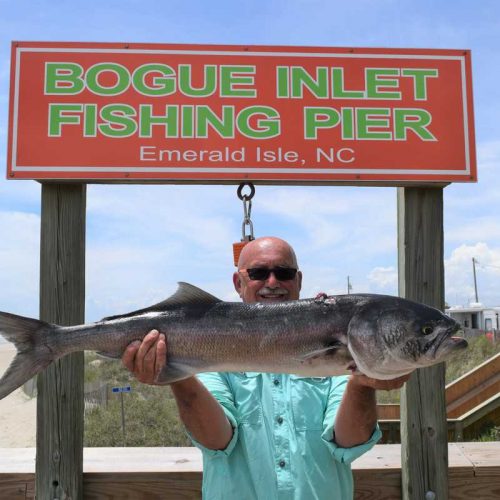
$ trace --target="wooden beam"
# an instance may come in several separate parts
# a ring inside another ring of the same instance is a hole
[[[84,355],[80,352],[68,356],[54,363],[38,377],[37,419],[36,490],[37,499],[67,499],[78,500],[83,498],[82,486],[83,468],[83,422],[84,408],[83,393],[84,371]],[[85,273],[85,222],[86,184],[42,184],[40,290],[40,319],[63,325],[84,323]]]
[[[445,369],[443,363],[433,367],[417,370],[401,392],[401,429],[402,499],[446,500],[448,496],[448,458],[445,392]],[[443,188],[409,187],[398,189],[398,246],[399,292],[400,296],[444,310],[443,204]]]
[[[159,447],[155,448],[84,448],[84,500],[126,500],[149,499],[176,500],[201,499],[202,469],[201,451],[194,448],[180,448]],[[452,443],[448,445],[450,498],[454,500],[497,500],[500,496],[500,441],[479,443]],[[400,445],[377,445],[352,463],[354,477],[354,500],[384,500],[401,498]],[[34,500],[34,466],[35,448],[0,448],[0,499]]]

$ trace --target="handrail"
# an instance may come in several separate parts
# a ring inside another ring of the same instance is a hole
[[[462,415],[472,411],[476,408],[480,407],[483,403],[500,392],[500,353],[498,353],[446,386],[445,390],[446,394],[447,414],[448,418],[458,418]],[[379,419],[386,420],[395,420],[400,419],[400,413],[399,404],[378,404],[377,408]]]

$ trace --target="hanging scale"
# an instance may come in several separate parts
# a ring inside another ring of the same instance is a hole
[[[242,237],[240,241],[233,243],[233,249],[234,265],[237,266],[238,264],[239,257],[244,246],[251,241],[254,240],[253,225],[251,218],[252,199],[255,193],[255,186],[251,183],[243,183],[238,186],[237,195],[238,197],[243,203],[244,218],[242,224]],[[242,194],[244,186],[248,186],[250,190],[250,194]],[[248,234],[246,233],[248,228]]]

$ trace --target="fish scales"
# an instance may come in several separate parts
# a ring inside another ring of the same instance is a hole
[[[66,327],[51,324],[38,320],[0,312],[0,334],[16,346],[17,354],[0,381],[0,400],[59,358],[75,351],[92,350],[119,359],[130,342],[142,339],[153,328],[167,335],[168,362],[158,377],[157,383],[172,383],[204,371],[244,371],[300,374],[306,376],[332,376],[350,371],[381,379],[396,378],[421,367],[439,363],[468,344],[463,339],[453,336],[461,328],[456,322],[436,309],[397,297],[369,294],[330,296],[268,304],[258,303],[249,304],[224,302],[204,291],[186,283],[180,283],[177,292],[167,300],[146,308],[88,324]]]

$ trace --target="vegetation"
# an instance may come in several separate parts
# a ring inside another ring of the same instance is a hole
[[[136,447],[153,446],[188,446],[192,445],[178,417],[175,402],[169,387],[165,386],[157,387],[140,384],[124,369],[119,361],[100,358],[91,353],[87,353],[85,379],[87,387],[102,382],[105,386],[100,401],[90,396],[86,398],[85,429],[85,446],[94,447],[132,446]],[[471,339],[467,350],[454,357],[446,366],[446,383],[451,382],[500,351],[500,342],[493,344],[483,336]],[[380,392],[378,396],[379,403],[399,403],[400,391]],[[500,440],[500,428],[493,427],[480,437],[480,440]],[[119,387],[131,385],[131,393],[112,393],[111,387]],[[121,407],[121,397],[123,401],[125,421],[125,439],[123,435]]]
[[[120,362],[97,358],[95,354],[86,354],[86,364],[85,379],[87,384],[105,379],[107,387],[107,401],[101,401],[101,405],[86,401],[84,445],[91,447],[102,446],[106,447],[121,446],[141,447],[160,446],[188,446],[192,445],[181,423],[177,413],[175,402],[169,387],[149,386],[139,383],[122,367]],[[131,393],[112,393],[111,387],[122,387],[131,385]],[[121,398],[123,398],[125,438],[122,425]]]
[[[492,441],[500,441],[500,427],[498,426],[493,426],[490,428],[476,439],[474,440],[477,441],[481,442]]]
[[[500,342],[493,343],[487,339],[484,335],[468,339],[469,347],[453,357],[446,364],[445,383],[448,384],[457,379],[474,368],[478,366],[491,357],[500,351]],[[392,391],[379,391],[377,394],[378,403],[385,404],[396,403],[400,403],[400,390]]]

